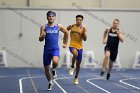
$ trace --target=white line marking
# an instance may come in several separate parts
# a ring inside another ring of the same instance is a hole
[[[45,77],[43,76],[36,76],[34,77],[28,77],[20,78],[19,81],[20,93],[23,93],[23,89],[22,82],[23,80],[32,78],[36,78]],[[56,85],[64,92],[62,93],[67,93],[66,90],[65,90],[58,84],[56,80],[63,79],[67,79],[72,78],[74,77],[61,77],[53,80]],[[93,77],[91,76],[78,76],[81,77]]]
[[[63,93],[69,93],[63,88],[62,87],[60,84],[58,84],[57,80],[65,79],[74,78],[72,77],[68,76],[70,77],[61,77],[53,80],[56,85],[61,89]],[[78,76],[81,77],[93,77],[91,76]]]
[[[111,80],[112,83],[119,87],[121,87],[128,90],[133,92],[138,93],[137,91],[131,90],[125,86],[119,84],[112,81]]]
[[[84,91],[84,92],[89,93],[91,92],[89,92],[85,89],[78,85],[76,86],[78,87]]]
[[[119,84],[112,81],[112,83],[118,86],[128,90],[136,93],[140,93],[134,90],[131,90],[125,86]],[[132,75],[127,75],[123,73],[116,73],[123,76],[120,77],[124,76],[122,77],[125,78],[127,77],[127,79],[130,78],[136,78],[136,76]],[[120,81],[120,83],[121,83],[121,82]]]
[[[22,79],[19,79],[19,81],[20,93],[23,93],[22,81]]]
[[[24,76],[27,76],[27,74],[25,75],[10,75],[4,76],[0,76],[0,78],[12,77]]]
[[[10,75],[0,76],[0,78],[4,78],[11,77],[20,77],[24,76],[24,77],[29,75],[25,74],[22,74],[24,75]],[[37,76],[42,75],[44,74],[36,74],[34,75],[31,76]]]
[[[92,78],[85,81],[96,87],[103,91],[105,91],[106,93],[110,93],[112,92],[108,91],[105,89],[89,81],[91,80],[100,79],[98,78]]]
[[[20,93],[24,93],[23,92],[22,80],[28,79],[31,78],[36,78],[45,77],[43,76],[36,76],[34,77],[28,77],[20,78],[19,81]],[[61,77],[53,80],[56,85],[64,92],[62,93],[67,93],[67,91],[63,88],[59,85],[61,84],[58,84],[57,80],[61,79],[65,79],[74,78],[72,77]],[[92,78],[85,81],[96,87],[106,92],[107,93],[112,93],[106,90],[91,82],[89,81],[95,79],[100,79],[98,78]],[[93,77],[91,76],[78,76],[81,77]],[[139,89],[138,86],[137,88]],[[133,85],[132,84],[132,86],[133,86]],[[136,86],[135,85],[135,87],[136,87]]]
[[[20,93],[24,93],[23,92],[22,80],[29,79],[30,78],[34,78],[45,77],[43,76],[37,76],[35,77],[28,77],[20,78],[19,81]]]
[[[140,89],[140,88],[131,84],[124,82],[125,81],[135,79],[140,79],[140,78],[130,78],[126,79],[123,79],[119,80],[119,82],[132,87],[138,89]]]
[[[38,93],[38,91],[32,78],[30,78],[30,81],[32,85],[35,92],[36,93]],[[27,73],[28,76],[31,77],[31,75],[28,69],[26,69]]]
[[[60,84],[58,84],[56,80],[58,80],[59,79],[55,79],[55,80],[53,80],[56,85],[61,89],[63,93],[67,93],[66,90],[63,90],[65,89],[61,87]]]

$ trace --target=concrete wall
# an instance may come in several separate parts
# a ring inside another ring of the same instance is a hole
[[[140,8],[140,0],[104,0],[104,8]]]
[[[27,0],[0,0],[0,7],[3,3],[4,6],[5,4],[9,6],[20,7],[26,7],[27,5]]]
[[[27,7],[29,5],[31,7],[44,7],[59,8],[72,8],[72,3],[76,3],[81,6],[85,8],[102,8],[100,7],[105,8],[140,8],[140,0],[58,0],[60,1],[56,0],[0,0],[0,2],[5,2],[7,5],[17,7]]]
[[[53,8],[71,8],[72,7],[72,3],[76,3],[81,6],[88,8],[90,8],[94,6],[95,7],[99,7],[100,6],[100,2],[102,1],[98,0],[85,0],[87,1],[83,0],[60,0],[58,3],[58,0],[40,0],[38,3],[38,0],[32,0],[32,2],[31,6],[36,7],[37,6],[38,7],[42,6],[41,7],[49,6]]]
[[[62,10],[53,10],[57,13],[56,23],[60,23],[64,25],[66,27],[70,24],[76,23],[75,22],[75,15],[80,14],[84,15],[84,20],[83,25],[84,23],[87,27],[88,31],[88,39],[84,44],[84,51],[94,51],[96,60],[100,62],[102,62],[104,55],[104,46],[102,43],[102,38],[103,32],[108,25],[113,23],[112,22],[112,21],[115,17],[120,19],[120,27],[125,33],[125,41],[122,45],[120,42],[119,52],[121,65],[124,68],[131,68],[134,62],[135,57],[135,53],[140,50],[140,38],[139,40],[140,32],[139,33],[140,25],[140,20],[139,18],[140,14],[140,10],[105,10],[97,9],[86,11],[78,7],[78,9]],[[1,8],[0,11],[0,49],[1,49],[6,46],[7,52],[7,56],[8,66],[13,67],[21,67],[32,66],[28,64],[32,63],[38,66],[42,66],[42,61],[43,47],[44,43],[40,43],[38,40],[39,34],[39,24],[44,24],[47,22],[46,17],[46,13],[49,9],[16,9],[12,10],[11,8]],[[60,37],[59,42],[59,43],[61,51],[61,55],[60,64],[64,61],[63,56],[64,58],[64,53],[70,49],[63,49],[62,46],[62,40]],[[22,33],[22,35],[20,38],[20,33]],[[78,6],[74,6],[72,7],[76,7]],[[62,34],[61,32],[60,35]]]

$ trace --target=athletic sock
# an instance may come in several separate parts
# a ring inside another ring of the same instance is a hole
[[[52,80],[51,81],[50,79],[49,84],[52,84]]]
[[[52,68],[52,71],[56,71],[56,68]]]

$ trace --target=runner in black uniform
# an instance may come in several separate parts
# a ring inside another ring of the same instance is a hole
[[[116,60],[118,52],[119,41],[123,42],[124,41],[124,37],[122,33],[123,32],[120,32],[118,27],[119,25],[119,19],[114,19],[113,24],[114,25],[110,28],[107,28],[104,33],[103,38],[103,44],[106,44],[105,49],[105,57],[103,61],[102,69],[100,75],[103,76],[106,66],[107,68],[108,61],[109,63],[109,67],[108,72],[106,78],[108,81],[110,77],[110,73],[111,71],[113,66],[113,62]]]

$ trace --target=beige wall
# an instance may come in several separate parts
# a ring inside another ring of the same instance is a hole
[[[104,7],[109,8],[140,8],[140,0],[104,0]]]
[[[19,7],[23,7],[27,6],[27,0],[0,0],[0,5],[1,7],[2,3],[6,3],[5,4],[10,6],[14,6],[17,7],[15,6]]]
[[[19,6],[24,7],[22,6],[26,7],[28,4],[27,5],[28,1],[30,1],[30,6],[33,7],[43,7],[58,8],[73,8],[72,5],[72,3],[75,3],[80,6],[84,8],[101,8],[103,4],[103,8],[140,8],[140,0],[4,0],[0,0],[0,3],[5,2],[7,5],[21,7]]]
[[[86,8],[95,7],[99,7],[100,5],[100,0],[39,0],[41,1],[37,0],[32,0],[32,2],[31,6],[35,7],[34,6],[40,7],[41,6],[42,7],[49,6],[53,8],[72,8],[72,3],[76,3],[78,5]]]

